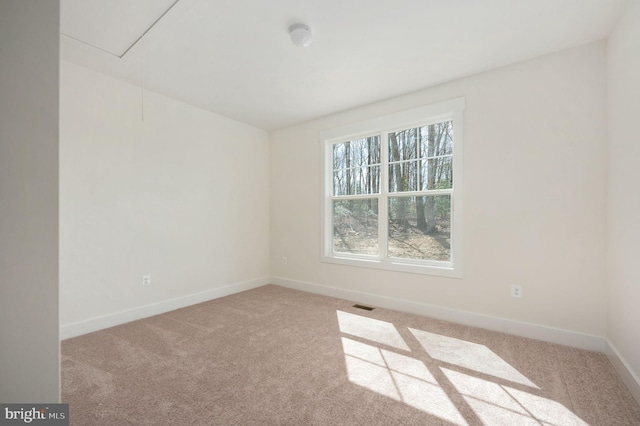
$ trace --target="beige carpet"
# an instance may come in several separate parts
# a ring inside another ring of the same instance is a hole
[[[271,285],[64,341],[62,345],[62,401],[70,404],[71,425],[492,425],[640,425],[640,409],[620,380],[604,355],[378,308],[370,312],[352,307],[354,302],[324,297]]]

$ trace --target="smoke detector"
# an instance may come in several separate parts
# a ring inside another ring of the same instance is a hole
[[[305,47],[309,46],[312,42],[313,36],[309,27],[303,24],[298,23],[289,27],[289,32],[291,40],[293,44],[299,47]]]

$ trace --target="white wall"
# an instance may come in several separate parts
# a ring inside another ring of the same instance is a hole
[[[258,129],[150,92],[144,94],[144,122],[140,88],[63,61],[61,71],[60,149],[60,300],[61,324],[66,337],[220,295],[219,289],[236,284],[236,290],[266,283],[269,275],[269,176],[268,133]],[[143,287],[141,282],[144,274],[151,274],[152,286]],[[106,321],[95,320],[108,316]]]
[[[271,138],[271,272],[275,280],[309,283],[514,320],[603,337],[605,333],[605,224],[606,138],[605,43],[596,43],[456,81],[433,88],[273,132]],[[466,97],[464,129],[464,279],[458,279],[357,268],[320,262],[321,161],[318,134],[322,130],[452,98]],[[509,296],[510,284],[522,284],[524,296],[521,300]],[[282,262],[283,255],[289,259],[286,265]]]
[[[638,120],[640,116],[640,1],[634,0],[629,3],[608,43],[608,116],[609,130],[607,231],[608,235],[608,326],[607,337],[619,356],[635,376],[635,395],[640,402],[640,270],[637,265],[640,252],[640,146],[638,132]]]
[[[0,6],[0,403],[59,402],[58,280],[58,80],[59,58],[59,2],[46,0],[2,0]]]

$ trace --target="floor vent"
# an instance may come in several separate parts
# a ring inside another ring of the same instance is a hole
[[[352,306],[355,308],[362,309],[364,310],[371,311],[375,308],[359,304],[356,304]]]

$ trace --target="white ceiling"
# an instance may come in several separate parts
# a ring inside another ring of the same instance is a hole
[[[61,16],[61,31],[64,36],[69,37],[112,55],[121,57],[154,25],[178,0],[80,0],[63,0],[63,12]]]
[[[61,0],[62,59],[138,84],[146,88],[266,130],[273,130],[321,116],[396,96],[490,69],[606,38],[620,13],[624,0],[177,0]],[[296,21],[310,25],[314,36],[313,44],[305,49],[290,43],[287,28]],[[123,57],[119,57],[132,43],[132,47]]]

